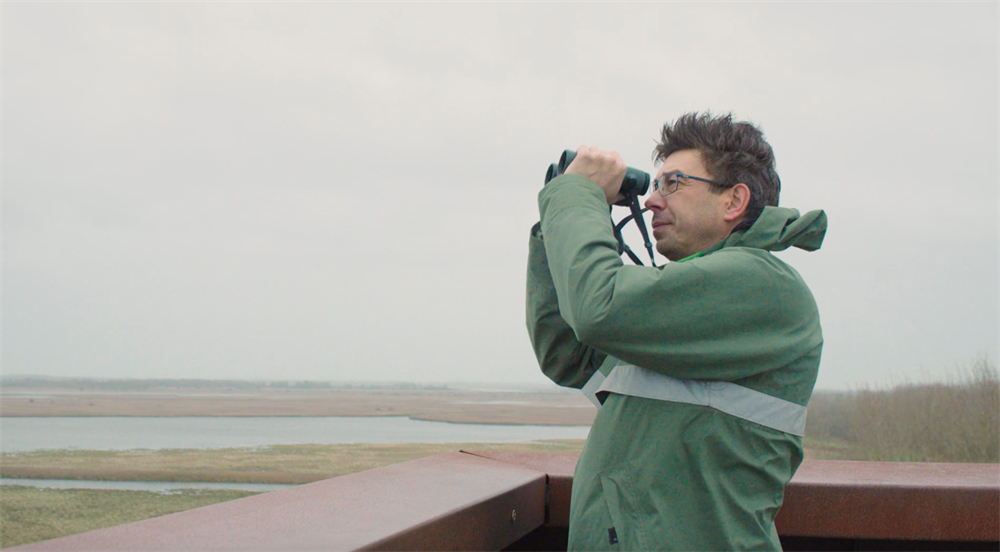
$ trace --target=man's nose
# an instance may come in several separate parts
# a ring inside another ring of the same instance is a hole
[[[645,207],[655,212],[661,210],[665,207],[665,201],[664,197],[658,192],[654,190],[654,191],[650,193],[644,202]]]

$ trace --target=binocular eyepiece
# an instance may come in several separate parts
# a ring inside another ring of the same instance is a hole
[[[615,204],[618,205],[628,205],[628,198],[633,195],[638,196],[646,194],[648,191],[650,183],[650,175],[643,171],[631,167],[627,167],[626,173],[623,179],[620,191],[627,198],[621,202]],[[565,150],[562,154],[558,163],[551,164],[547,171],[545,179],[545,185],[554,178],[563,174],[576,156],[576,153],[572,150]]]

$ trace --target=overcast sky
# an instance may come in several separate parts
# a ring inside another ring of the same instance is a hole
[[[589,144],[619,151],[629,165],[654,172],[651,155],[661,125],[690,110],[728,112],[761,125],[777,155],[784,207],[827,210],[831,224],[821,251],[779,253],[808,281],[819,304],[825,337],[819,389],[945,378],[980,355],[997,359],[999,242],[998,3],[490,4],[457,3],[4,3],[2,9],[2,374],[115,377],[448,381],[542,383],[524,325],[524,279],[528,231],[538,217],[536,197],[547,167],[563,149]]]

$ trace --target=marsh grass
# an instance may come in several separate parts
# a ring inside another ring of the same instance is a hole
[[[818,457],[832,459],[921,462],[961,462],[1000,463],[1000,380],[996,365],[984,356],[967,367],[959,368],[946,382],[921,384],[905,383],[884,388],[864,387],[848,393],[818,394],[810,401],[805,443],[819,453]],[[832,446],[826,449],[816,446],[817,442]]]
[[[316,445],[280,445],[255,448],[205,449],[169,449],[153,451],[85,451],[63,450],[0,454],[0,476],[12,478],[83,479],[90,480],[277,483],[300,484],[458,450],[488,450],[554,452],[580,452],[583,440],[547,440],[527,443],[435,443]]]
[[[41,489],[32,487],[5,485],[0,493],[0,547],[9,547],[127,523],[253,495],[258,493],[246,491],[218,490],[187,490],[169,493],[160,493],[145,491],[94,490],[78,489]]]

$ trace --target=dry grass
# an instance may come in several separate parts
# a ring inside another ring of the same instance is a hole
[[[122,524],[253,495],[258,493],[244,491],[220,490],[189,490],[173,493],[160,493],[144,491],[94,490],[74,489],[46,489],[9,485],[0,494],[0,547],[7,547],[59,537]]]
[[[996,365],[986,358],[980,358],[967,368],[961,369],[947,382],[930,384],[906,384],[885,388],[863,388],[850,393],[832,394],[818,394],[810,404],[806,438],[813,451],[832,459],[923,462],[969,462],[1000,463],[1000,380]]]
[[[300,484],[462,449],[472,450],[534,451],[541,452],[580,452],[584,440],[551,440],[525,443],[357,444],[333,445],[282,445],[248,449],[182,449],[150,451],[50,451],[0,454],[0,476],[11,478],[85,479],[90,480],[283,483]]]

